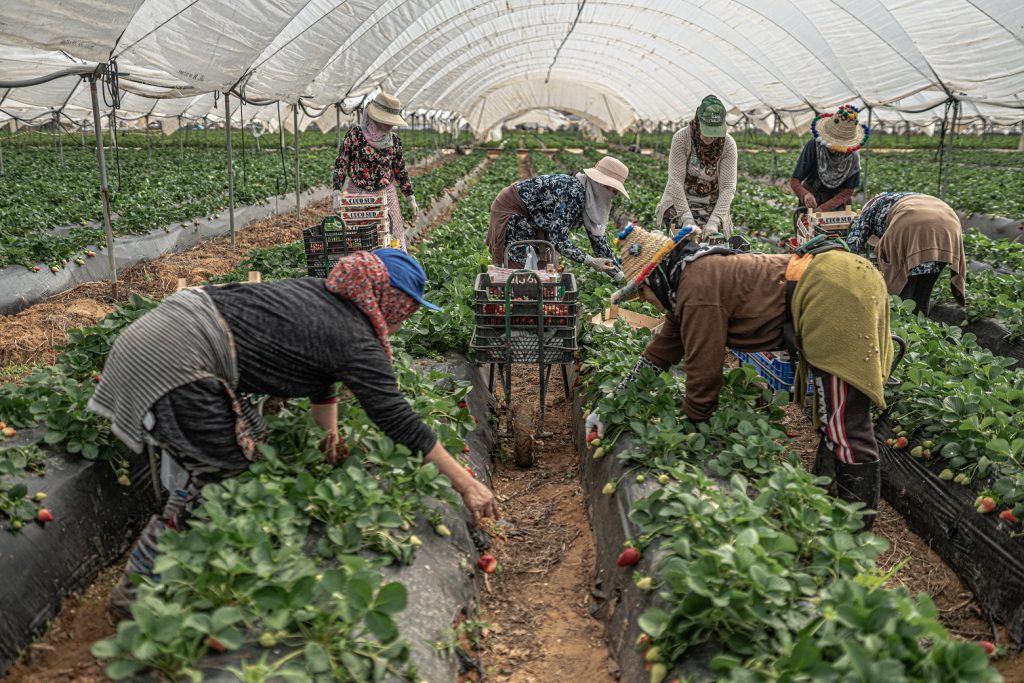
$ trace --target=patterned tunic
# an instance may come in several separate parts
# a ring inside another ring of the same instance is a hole
[[[856,219],[846,239],[847,244],[854,253],[865,253],[868,238],[872,236],[882,237],[888,225],[889,213],[898,201],[908,196],[920,193],[904,192],[889,192],[884,194],[868,206]],[[932,274],[941,272],[943,264],[938,262],[930,261],[921,264],[912,269],[908,275],[913,276]]]
[[[379,192],[396,181],[400,190],[407,197],[413,195],[413,189],[404,158],[402,144],[398,135],[392,132],[393,144],[385,149],[374,148],[364,137],[362,129],[358,126],[353,126],[347,133],[340,153],[336,160],[333,181],[333,189],[342,190],[346,178],[363,192]]]
[[[584,184],[573,176],[561,174],[548,174],[517,182],[513,186],[530,213],[530,217],[513,216],[509,221],[506,245],[515,241],[536,239],[537,228],[546,231],[548,239],[561,255],[578,263],[584,263],[585,255],[570,239],[570,231],[582,226],[585,198]],[[601,258],[614,258],[606,237],[591,235],[588,230],[587,235],[595,256]],[[524,263],[526,256],[526,246],[519,246],[509,252],[509,260]]]

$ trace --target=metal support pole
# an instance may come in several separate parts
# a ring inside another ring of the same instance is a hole
[[[778,114],[773,111],[773,122],[772,131],[770,135],[770,143],[772,151],[772,181],[777,177],[777,160],[776,139],[776,135],[779,125],[779,119]]]
[[[118,293],[117,275],[110,212],[110,200],[106,169],[106,163],[103,142],[103,135],[100,117],[96,81],[95,76],[89,80],[96,142],[101,195],[103,202],[103,214],[109,270],[112,289],[112,296],[116,301]]]
[[[242,99],[239,100],[240,123],[241,125],[240,132],[242,144],[243,183],[247,186],[248,184],[247,169],[247,159],[245,139],[244,104]]]
[[[946,150],[943,156],[942,179],[940,194],[940,198],[944,200],[947,197],[950,163],[953,151],[953,144],[960,107],[960,101],[954,100],[952,107],[952,114],[950,120],[950,124],[946,132]]]
[[[296,218],[301,220],[301,196],[299,146],[298,102],[293,107],[293,133],[294,149],[295,171]]]
[[[3,149],[1,144],[0,147],[0,176],[6,175],[5,174],[3,156]]]
[[[63,149],[62,128],[59,121],[59,114],[55,113],[54,118],[54,124],[57,129],[60,164],[64,165],[65,162]]]
[[[229,101],[229,96],[226,92],[224,96],[226,143],[227,167],[227,171],[229,210],[229,224],[231,248],[235,251],[236,245],[234,207],[234,186],[233,182],[234,178],[231,133],[231,119]]]
[[[151,144],[150,122],[149,115],[146,115],[144,119],[145,127],[145,134],[147,150],[147,155],[150,159],[152,155]]]
[[[340,155],[341,151],[341,146],[342,142],[341,135],[341,130],[340,117],[341,109],[340,104],[335,104],[336,116],[336,154]]]
[[[208,146],[209,140],[208,136],[209,130],[209,123],[208,118],[204,116],[203,120],[204,124],[204,151],[208,151]]]
[[[282,183],[287,177],[284,154],[285,154],[284,132],[283,123],[281,112],[280,101],[277,101],[277,114],[279,126],[279,146],[281,165],[281,177]]]
[[[184,154],[183,139],[181,135],[181,126],[182,118],[180,115],[176,118],[178,119],[178,129],[176,133],[179,137],[179,149],[180,155],[183,160]]]
[[[867,141],[867,147],[863,148],[862,163],[862,184],[861,188],[864,202],[871,196],[869,192],[869,159],[870,135]],[[873,111],[871,107],[868,107],[868,129],[870,132],[872,125],[872,121]]]

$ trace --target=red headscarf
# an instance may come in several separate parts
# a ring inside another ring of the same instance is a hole
[[[419,304],[408,295],[391,286],[387,269],[382,260],[371,252],[359,251],[340,259],[326,279],[326,289],[340,298],[351,302],[370,319],[376,335],[387,354],[389,361],[393,361],[388,326],[404,322],[418,309]]]

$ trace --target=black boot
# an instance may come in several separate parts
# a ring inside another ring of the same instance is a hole
[[[833,486],[836,474],[835,469],[835,459],[834,455],[828,448],[823,437],[819,442],[812,471],[815,476],[826,477],[830,480],[824,486],[825,490],[831,493],[833,492]]]
[[[862,531],[868,531],[872,529],[879,503],[880,485],[880,461],[876,460],[872,462],[849,464],[835,460],[835,465],[837,492],[839,498],[848,502],[863,502],[870,513],[864,515]]]

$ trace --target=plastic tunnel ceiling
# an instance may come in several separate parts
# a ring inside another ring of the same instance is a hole
[[[232,92],[250,102],[238,116],[276,125],[276,102],[303,105],[304,121],[322,114],[318,126],[330,127],[338,102],[348,111],[380,87],[396,93],[409,109],[460,115],[480,134],[528,110],[549,108],[576,113],[602,129],[624,130],[635,124],[687,120],[705,94],[716,93],[730,109],[730,120],[804,129],[816,112],[848,102],[871,106],[875,120],[929,123],[943,118],[946,102],[959,100],[963,117],[1010,124],[1024,120],[1024,3],[1019,0],[674,0],[661,2],[525,0],[470,2],[455,0],[231,0],[4,0],[0,5],[0,80],[8,85],[114,61],[122,95],[119,118],[155,117],[172,130],[179,120],[224,115],[212,93]],[[55,110],[74,123],[88,118],[89,94],[78,75],[0,91],[0,117],[38,123],[51,121]]]

